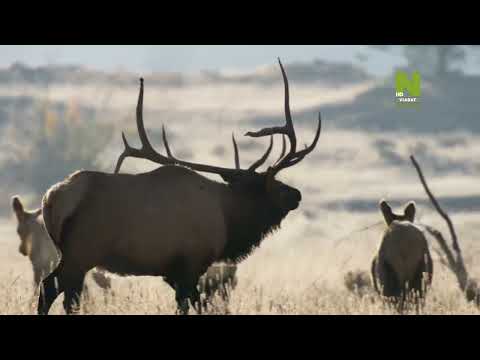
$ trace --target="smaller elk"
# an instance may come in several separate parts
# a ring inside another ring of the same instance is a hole
[[[58,263],[59,259],[59,255],[54,244],[49,237],[44,227],[42,209],[38,209],[31,211],[25,209],[19,197],[15,195],[12,199],[12,207],[18,221],[17,230],[20,240],[19,252],[23,255],[29,257],[33,268],[35,290],[37,289],[41,281],[54,270]],[[101,288],[106,289],[111,287],[110,279],[102,273],[95,270],[92,274],[93,279]]]
[[[237,283],[237,279],[236,275],[237,267],[233,262],[227,261],[229,262],[218,263],[214,264],[208,268],[207,272],[199,279],[199,289],[200,293],[205,294],[207,303],[209,301],[218,293],[224,301],[228,301],[230,296],[229,291],[235,289]]]
[[[383,235],[379,249],[371,264],[371,272],[375,290],[381,295],[389,299],[398,306],[398,310],[402,313],[408,295],[414,294],[418,311],[419,300],[423,300],[427,289],[431,284],[433,273],[433,265],[426,238],[423,233],[414,223],[416,209],[414,202],[409,202],[405,208],[403,215],[394,214],[386,201],[382,200],[379,205],[386,222],[387,228]]]

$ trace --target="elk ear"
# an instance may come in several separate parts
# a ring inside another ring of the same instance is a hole
[[[412,200],[411,203],[410,201],[406,207],[405,206],[404,213],[405,217],[411,222],[415,222],[414,221],[416,210],[415,204]]]
[[[389,226],[394,219],[394,216],[391,208],[388,204],[384,199],[382,199],[379,204],[380,209],[382,213],[387,224]]]
[[[24,209],[19,197],[18,196],[14,196],[12,199],[12,208],[16,215],[18,219],[18,220],[22,220],[24,218],[25,212],[24,214]]]

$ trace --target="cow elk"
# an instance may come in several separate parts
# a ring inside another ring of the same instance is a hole
[[[20,239],[19,251],[23,256],[28,256],[32,264],[35,290],[37,289],[41,281],[54,270],[59,261],[59,255],[53,243],[45,229],[42,214],[42,209],[38,209],[31,211],[25,209],[18,195],[12,198],[12,207],[17,219],[17,233]],[[110,279],[101,272],[96,270],[92,272],[93,279],[101,288],[106,289],[110,288],[111,283]]]
[[[414,224],[416,208],[413,202],[408,203],[404,210],[404,215],[394,214],[386,201],[382,200],[380,204],[380,208],[386,222],[387,228],[384,233],[379,249],[371,264],[371,271],[374,287],[377,293],[390,300],[396,305],[398,310],[402,313],[407,300],[413,296],[417,309],[424,297],[426,292],[431,284],[433,273],[433,264],[425,234]]]
[[[38,314],[47,314],[53,302],[60,293],[65,292],[64,308],[68,314],[77,311],[85,273],[96,266],[121,275],[161,276],[174,289],[178,312],[184,314],[189,312],[189,300],[199,314],[202,309],[197,285],[200,277],[214,262],[229,261],[237,263],[248,256],[268,234],[279,228],[282,221],[290,211],[297,209],[302,198],[300,191],[274,179],[280,171],[299,163],[314,149],[319,139],[321,128],[320,115],[315,137],[310,146],[297,151],[297,140],[290,112],[288,80],[282,65],[279,60],[285,87],[285,126],[266,128],[256,132],[248,132],[245,136],[256,137],[270,136],[270,145],[263,156],[246,169],[240,168],[239,154],[234,140],[236,168],[228,168],[184,161],[175,158],[170,149],[164,128],[163,139],[167,155],[163,155],[154,150],[147,136],[143,122],[143,79],[141,79],[136,115],[137,127],[142,146],[140,149],[132,148],[122,133],[125,148],[118,160],[115,174],[79,170],[49,189],[44,197],[42,206],[46,228],[62,255],[59,265],[44,281],[38,304]],[[146,159],[164,166],[150,172],[133,175],[117,172],[126,157]],[[290,148],[287,154],[284,146],[280,158],[264,172],[255,171],[267,160],[272,148],[274,134],[281,134],[285,143],[285,136],[289,139]],[[199,172],[219,175],[225,182],[217,182],[202,176]]]

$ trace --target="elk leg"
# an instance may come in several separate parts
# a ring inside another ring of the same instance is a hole
[[[403,312],[403,306],[404,300],[403,298],[405,293],[404,288],[404,284],[401,285],[395,272],[391,266],[388,262],[383,261],[379,267],[379,277],[382,289],[381,294],[385,297],[387,297],[392,304],[396,306],[398,311],[401,313]]]
[[[189,305],[188,303],[189,293],[187,289],[179,284],[175,287],[176,294],[175,297],[177,304],[177,313],[181,315],[188,315],[189,311]]]
[[[214,285],[212,280],[207,278],[206,277],[205,282],[204,290],[203,292],[205,296],[203,303],[204,308],[207,308],[208,304],[212,304],[212,301],[214,297],[215,293]]]
[[[383,295],[387,297],[393,297],[397,298],[401,297],[402,293],[402,287],[395,272],[388,262],[383,262],[380,273],[381,280],[383,287]]]
[[[202,305],[200,293],[196,285],[198,283],[196,282],[195,281],[195,285],[192,289],[190,295],[190,299],[192,306],[196,309],[197,313],[201,315],[202,313],[203,303]]]
[[[176,281],[169,277],[163,277],[163,279],[175,292],[175,299],[177,303],[177,309],[176,313],[179,314],[184,315],[188,315],[189,310],[188,301],[188,296],[186,291],[181,288],[180,287]]]
[[[221,288],[220,286],[222,300],[225,302],[228,302],[230,297],[231,286],[230,285],[230,281],[227,282],[221,285]]]
[[[202,307],[200,293],[197,288],[198,281],[183,281],[181,282],[177,282],[175,287],[176,291],[177,311],[180,314],[184,315],[188,315],[189,311],[188,299],[198,314],[202,314]]]
[[[377,275],[376,271],[377,261],[377,257],[375,257],[372,262],[371,265],[371,274],[372,280],[374,287],[375,291],[379,294],[380,294],[380,290],[377,284]]]
[[[411,288],[415,293],[415,304],[418,312],[420,307],[423,307],[425,304],[424,299],[427,288],[429,284],[429,276],[428,269],[426,265],[422,263],[420,263],[418,268],[413,279]]]
[[[63,268],[63,262],[61,261],[55,270],[41,282],[40,289],[38,304],[37,313],[40,315],[47,315],[53,303],[58,296],[64,291],[63,282],[61,281],[60,274]]]
[[[68,281],[68,286],[65,287],[65,298],[63,303],[66,314],[77,314],[80,308],[80,304],[81,296],[84,285],[85,274],[79,274],[74,277],[70,277]]]

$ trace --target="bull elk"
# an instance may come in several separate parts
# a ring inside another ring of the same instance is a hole
[[[37,289],[42,279],[43,279],[54,270],[59,260],[59,255],[53,243],[45,229],[42,214],[42,209],[29,210],[25,209],[19,196],[12,197],[12,207],[17,219],[17,233],[20,239],[19,251],[23,256],[28,256],[32,265],[35,289]],[[111,282],[109,278],[103,274],[103,272],[96,269],[92,273],[92,277],[97,284],[104,289],[110,288]]]
[[[137,129],[142,145],[140,149],[131,147],[122,133],[125,149],[118,159],[115,174],[79,170],[49,189],[43,199],[42,206],[47,231],[63,255],[58,266],[43,282],[38,304],[38,314],[46,314],[59,293],[65,292],[64,308],[67,314],[77,311],[85,274],[90,269],[96,266],[121,275],[161,276],[174,289],[178,313],[189,313],[189,300],[197,312],[201,313],[200,296],[197,287],[199,278],[213,263],[230,260],[237,263],[248,256],[268,234],[279,228],[281,222],[289,212],[298,208],[302,197],[300,191],[274,179],[280,171],[299,163],[314,149],[319,139],[321,128],[320,115],[314,140],[309,146],[297,151],[297,140],[290,111],[288,79],[279,59],[284,84],[286,125],[244,134],[256,138],[270,136],[270,145],[263,156],[246,169],[240,168],[238,149],[233,136],[236,168],[228,168],[184,161],[174,157],[169,147],[164,127],[163,140],[167,155],[156,152],[148,139],[143,122],[143,102],[144,84],[141,78],[136,114]],[[116,173],[126,157],[146,159],[163,166],[150,172],[133,175]],[[282,135],[284,145],[280,158],[264,172],[255,171],[267,160],[272,148],[274,134]],[[225,182],[217,182],[202,176],[198,172],[218,174]],[[285,137],[289,138],[290,148],[286,154]]]
[[[375,290],[381,295],[392,300],[397,305],[399,312],[403,311],[408,295],[414,295],[417,306],[420,304],[419,300],[423,300],[426,291],[431,284],[433,273],[433,264],[425,234],[414,224],[416,210],[414,202],[408,203],[404,210],[404,215],[393,214],[391,207],[383,199],[380,203],[380,209],[386,222],[387,228],[383,235],[379,249],[371,264],[371,273]]]

